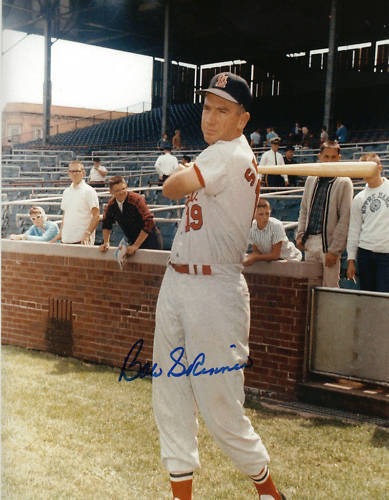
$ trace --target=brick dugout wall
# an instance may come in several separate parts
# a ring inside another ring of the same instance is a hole
[[[113,259],[113,249],[104,255],[94,248],[2,240],[2,343],[67,355],[86,360],[121,367],[130,348],[140,337],[145,340],[140,358],[143,363],[152,359],[152,348],[156,302],[169,252],[139,251],[122,273]],[[251,312],[250,353],[254,365],[246,371],[246,385],[261,394],[277,399],[294,399],[295,382],[301,380],[304,361],[305,331],[309,287],[319,284],[320,265],[305,263],[276,262],[256,264],[245,273],[251,295]]]

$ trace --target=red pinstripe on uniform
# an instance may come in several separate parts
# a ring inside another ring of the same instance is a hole
[[[260,188],[261,182],[258,176],[257,184],[255,190],[256,196],[254,209],[252,219],[253,220],[255,215],[255,211],[258,203],[258,201],[260,194]],[[257,173],[258,175],[258,165],[255,159],[255,157],[254,156],[252,162]]]

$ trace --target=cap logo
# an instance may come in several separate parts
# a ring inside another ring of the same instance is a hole
[[[225,88],[228,82],[228,75],[222,74],[218,75],[218,78],[215,84],[215,87],[224,88]]]

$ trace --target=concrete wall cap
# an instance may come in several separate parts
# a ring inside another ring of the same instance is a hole
[[[105,253],[100,252],[97,246],[89,247],[91,246],[61,244],[53,244],[37,242],[2,239],[1,242],[2,251],[50,256],[72,257],[106,261],[115,259],[114,254],[116,248],[112,247]],[[322,275],[322,266],[318,263],[280,260],[269,262],[257,262],[253,265],[244,269],[244,274],[255,274],[296,278],[319,279]],[[138,250],[135,255],[131,258],[131,262],[140,264],[167,265],[168,259],[170,255],[170,251],[145,250]]]

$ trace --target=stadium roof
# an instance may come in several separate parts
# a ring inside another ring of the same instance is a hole
[[[170,0],[171,4],[171,59],[199,65],[241,59],[276,68],[285,54],[328,47],[328,27],[331,0],[232,0]],[[164,0],[3,0],[3,27],[35,34],[44,34],[44,10],[50,2],[54,5],[53,37],[59,38],[157,57],[163,57],[164,19]],[[339,28],[338,46],[389,38],[389,0],[371,0],[366,3],[353,0],[337,0]]]

